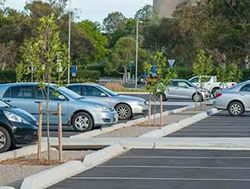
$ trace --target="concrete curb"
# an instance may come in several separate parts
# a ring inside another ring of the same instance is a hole
[[[82,172],[87,170],[104,162],[107,161],[112,158],[125,152],[127,152],[125,148],[119,144],[115,144],[104,149],[85,156],[83,162],[79,161],[72,161],[47,170],[41,172],[25,178],[23,181],[20,189],[43,189],[51,186],[57,183]]]
[[[170,124],[160,129],[151,131],[147,133],[140,136],[141,137],[161,137],[168,135],[184,128],[188,126],[206,118],[210,116],[211,115],[215,114],[219,112],[218,110],[213,108],[207,112],[202,112],[193,116],[189,118],[184,119],[180,121],[177,123]]]
[[[8,186],[0,186],[0,189],[16,189],[14,187]]]
[[[141,118],[134,120],[129,121],[126,123],[121,123],[114,125],[110,127],[106,127],[101,129],[102,130],[94,130],[84,133],[83,133],[69,137],[70,138],[81,138],[83,139],[95,137],[99,135],[100,135],[117,130],[139,124],[145,122],[148,118],[148,116],[144,117],[146,118]],[[189,105],[191,106],[187,106],[180,108],[172,110],[170,110],[163,112],[163,116],[166,116],[173,113],[179,113],[186,110],[194,108],[194,105]],[[160,116],[159,112],[158,114],[152,115],[153,116],[156,118],[159,118]]]
[[[79,173],[83,171],[85,167],[83,165],[81,161],[73,161],[66,163],[50,169],[45,171],[40,172],[31,176],[27,177],[24,179],[20,188],[21,189],[39,189],[46,188],[67,178]]]
[[[86,155],[84,159],[83,160],[83,165],[89,168],[96,166],[110,159],[127,151],[120,143],[117,143],[115,144],[105,148],[104,149],[91,154]]]

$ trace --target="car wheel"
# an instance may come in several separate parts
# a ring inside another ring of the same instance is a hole
[[[93,127],[93,123],[94,125],[92,118],[88,113],[84,112],[80,112],[75,115],[74,116],[72,120],[72,125],[75,130],[79,132],[83,132],[91,130]]]
[[[11,146],[11,137],[8,131],[4,128],[0,126],[0,153],[5,152],[9,150]]]
[[[126,104],[118,104],[115,108],[116,112],[117,111],[119,119],[124,120],[128,119],[132,117],[132,112],[130,107]]]
[[[238,102],[234,101],[236,102],[231,102],[228,107],[228,111],[230,115],[235,116],[239,116],[243,114],[244,112],[244,108],[242,104],[243,103]]]
[[[192,100],[195,102],[199,102],[203,101],[203,98],[201,94],[200,93],[196,93],[194,94],[193,95]]]

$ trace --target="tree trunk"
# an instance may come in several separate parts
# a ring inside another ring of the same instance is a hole
[[[125,83],[128,81],[128,75],[127,66],[125,64],[124,69],[124,74],[123,78]]]
[[[163,102],[162,93],[160,96],[160,127],[163,127]]]
[[[152,125],[151,124],[151,106],[152,108],[151,101],[151,93],[150,91],[149,98],[149,102],[148,115],[148,126]]]

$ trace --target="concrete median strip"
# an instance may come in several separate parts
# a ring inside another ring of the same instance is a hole
[[[101,150],[85,156],[82,163],[82,161],[72,161],[58,166],[41,172],[25,178],[23,181],[20,189],[41,189],[46,188],[55,184],[65,179],[92,168],[93,167],[98,165],[110,159],[127,151],[124,147],[119,144],[116,144]]]

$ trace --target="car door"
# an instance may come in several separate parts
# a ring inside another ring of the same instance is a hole
[[[24,85],[20,86],[11,86],[8,88],[3,96],[3,100],[10,104],[11,105],[25,110],[33,115],[37,117],[38,110],[38,106],[35,104],[34,93],[34,86],[30,85]]]
[[[240,94],[245,107],[245,109],[249,111],[250,109],[250,84],[247,84],[243,86],[240,90]]]
[[[97,101],[106,102],[110,102],[110,98],[108,94],[102,90],[95,86],[82,86],[82,93],[83,95],[81,96],[85,96],[87,98],[92,99]]]
[[[50,99],[49,103],[50,119],[50,124],[55,125],[59,124],[58,123],[57,107],[60,103],[62,107],[62,122],[64,125],[68,124],[69,119],[70,115],[69,114],[71,109],[71,105],[68,99],[64,95],[59,92],[54,88],[50,87],[49,94],[50,97],[48,98]],[[46,118],[46,114],[47,92],[47,86],[46,88],[42,88],[36,87],[35,90],[34,94],[36,99],[36,103],[42,102],[43,106],[43,113],[44,111],[43,122],[45,123],[47,122]]]
[[[169,88],[169,95],[168,93],[169,98],[174,98],[189,99],[190,97],[190,88],[188,84],[184,81],[173,81],[173,83],[172,87]]]

